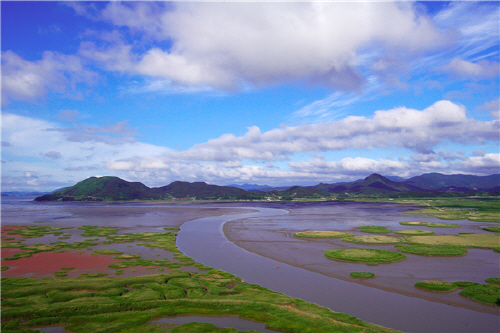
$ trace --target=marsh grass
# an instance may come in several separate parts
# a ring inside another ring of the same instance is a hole
[[[497,306],[500,306],[500,285],[496,284],[478,284],[480,285],[475,285],[467,287],[460,291],[460,295],[470,298],[475,301],[480,303]]]
[[[492,278],[487,278],[485,281],[488,283],[496,284],[500,284],[500,278],[498,277],[490,277]]]
[[[337,249],[329,250],[324,254],[326,258],[342,261],[354,262],[369,263],[390,263],[400,261],[408,257],[401,253],[391,251],[376,249],[372,249],[352,248],[350,249]]]
[[[462,256],[469,252],[466,248],[458,246],[445,246],[423,245],[406,245],[398,244],[394,246],[401,252],[415,254],[425,256]]]
[[[121,251],[110,249],[101,249],[99,250],[94,251],[94,253],[98,254],[115,255],[119,255],[124,253]]]
[[[416,222],[410,221],[412,222],[400,222],[401,225],[410,226],[422,226],[440,228],[448,228],[461,227],[461,225],[457,224],[434,223],[430,222]]]
[[[145,266],[154,268],[192,266],[209,271],[202,273],[177,272],[129,277],[103,277],[104,273],[95,273],[88,271],[80,278],[2,278],[2,333],[30,331],[30,327],[53,326],[65,326],[66,330],[77,333],[147,332],[158,333],[156,329],[148,324],[152,319],[180,315],[230,315],[266,323],[266,327],[285,332],[394,332],[388,329],[365,322],[345,314],[333,312],[329,309],[275,292],[257,285],[246,284],[239,278],[229,273],[196,263],[190,258],[180,253],[175,246],[175,233],[147,233],[126,235],[117,239],[114,235],[107,235],[109,242],[140,241],[150,244],[161,243],[162,247],[173,250],[175,263],[165,260],[125,260],[111,268],[117,269],[133,266]],[[104,231],[86,227],[85,231],[93,234]],[[56,272],[63,275],[73,267],[67,267]],[[55,248],[71,246],[62,242],[57,242]],[[115,275],[121,274],[122,270],[116,270]],[[74,248],[83,248],[77,244]],[[215,332],[227,332],[219,329]]]
[[[399,231],[396,231],[395,234],[406,235],[412,236],[423,235],[430,235],[435,234],[435,232],[424,230],[403,230]]]
[[[375,276],[375,274],[374,273],[366,272],[351,272],[350,275],[350,277],[357,278],[374,278]]]
[[[440,281],[441,280],[429,280],[425,281],[419,282],[415,284],[415,287],[429,291],[436,292],[451,292],[457,289],[459,287],[453,283]]]
[[[493,232],[500,232],[500,227],[498,226],[494,226],[492,227],[486,227],[482,229],[488,231]]]
[[[361,227],[356,227],[360,230],[358,231],[369,233],[391,233],[392,231],[393,230],[389,230],[388,227],[380,226],[359,226]]]
[[[347,237],[342,239],[342,241],[361,244],[389,244],[404,243],[406,239],[404,237],[400,237],[381,235],[363,235],[365,236]]]
[[[486,248],[494,248],[500,246],[500,237],[495,234],[462,234],[460,235],[445,235],[423,236],[411,236],[407,237],[407,243],[414,244],[439,245],[451,245],[467,247]]]
[[[352,237],[355,235],[354,234],[346,232],[336,231],[304,231],[302,232],[293,233],[295,237],[312,238],[335,238]]]

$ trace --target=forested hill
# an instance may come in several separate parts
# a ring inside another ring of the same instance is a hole
[[[234,187],[211,185],[201,182],[192,183],[177,181],[163,187],[155,188],[151,188],[139,182],[129,182],[117,177],[106,176],[108,177],[92,177],[78,183],[73,186],[48,194],[36,198],[35,201],[104,201],[141,200],[170,200],[178,198],[211,199],[241,199],[246,197],[247,191]]]
[[[498,195],[500,187],[500,174],[485,176],[459,175],[446,175],[434,173],[423,175],[400,181],[395,181],[378,174],[373,174],[360,181],[329,184],[320,184],[313,186],[294,186],[287,188],[274,188],[266,187],[267,191],[248,191],[232,186],[226,186],[210,185],[204,182],[196,182],[192,183],[177,181],[162,187],[151,188],[139,182],[129,182],[117,177],[91,177],[72,186],[36,198],[35,201],[112,201],[135,200],[177,200],[181,199],[212,200],[288,200],[299,198],[321,198],[367,196],[393,196],[397,195],[418,196],[426,195],[430,196],[443,195],[462,195],[483,192]]]

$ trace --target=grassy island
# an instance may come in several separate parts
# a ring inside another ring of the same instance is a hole
[[[498,226],[494,226],[492,227],[486,227],[482,229],[488,231],[493,232],[500,232],[500,227]]]
[[[406,235],[416,236],[417,235],[430,235],[435,234],[435,232],[424,230],[404,230],[400,231],[396,231],[395,234]]]
[[[352,262],[369,263],[390,263],[400,261],[406,258],[407,256],[401,253],[391,251],[376,249],[371,249],[354,248],[350,249],[337,249],[329,250],[324,254],[326,258],[342,261]]]
[[[389,230],[388,227],[380,226],[362,226],[360,227],[356,227],[360,230],[358,231],[369,233],[391,233],[392,231],[393,230]]]
[[[293,233],[295,237],[312,238],[338,238],[351,237],[355,236],[351,233],[338,231],[304,231],[302,232]]]
[[[351,237],[343,238],[342,240],[347,242],[363,244],[390,244],[401,243],[405,241],[405,237],[400,237],[381,235],[367,235],[363,236]]]
[[[422,222],[413,221],[409,222],[400,222],[401,225],[410,226],[424,226],[428,227],[445,228],[457,227],[461,227],[461,225],[457,224],[436,223],[428,222]]]
[[[456,246],[444,246],[422,245],[406,245],[398,244],[394,246],[401,252],[415,254],[425,256],[462,256],[469,252],[466,248]]]
[[[357,278],[374,278],[375,276],[375,274],[374,273],[366,272],[351,272],[350,275],[350,277]]]
[[[415,284],[415,287],[429,291],[436,292],[451,292],[457,289],[459,287],[453,283],[440,281],[438,280],[429,280],[425,281],[419,282]]]

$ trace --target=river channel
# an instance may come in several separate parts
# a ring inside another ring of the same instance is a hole
[[[407,332],[422,333],[434,332],[439,333],[454,332],[495,333],[500,331],[500,317],[495,315],[403,295],[344,281],[270,259],[248,251],[237,246],[226,238],[223,231],[223,225],[231,221],[248,219],[259,220],[267,220],[281,217],[288,214],[287,210],[271,208],[254,207],[260,212],[198,219],[183,224],[177,238],[178,247],[185,254],[204,264],[227,271],[242,278],[248,283],[254,283],[276,291],[330,308],[334,311],[347,313],[366,321]]]

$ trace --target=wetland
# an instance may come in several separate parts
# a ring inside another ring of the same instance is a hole
[[[324,256],[325,251],[333,249],[370,248],[399,252],[393,244],[355,244],[324,234],[317,238],[295,237],[294,233],[310,231],[337,231],[348,236],[363,236],[362,226],[380,226],[391,232],[383,235],[372,234],[364,236],[402,238],[393,232],[411,230],[416,224],[406,226],[399,223],[417,221],[417,217],[403,214],[418,207],[379,203],[340,202],[294,203],[198,203],[192,204],[146,203],[36,203],[25,201],[2,204],[2,226],[15,225],[2,234],[4,243],[22,243],[21,247],[2,248],[2,258],[28,252],[32,255],[13,260],[2,260],[2,277],[42,278],[46,280],[81,279],[103,282],[112,279],[142,278],[148,276],[156,281],[126,283],[127,293],[118,296],[108,289],[106,295],[92,295],[95,302],[121,297],[119,304],[126,304],[127,299],[144,298],[144,302],[157,302],[156,297],[176,295],[175,286],[184,289],[183,304],[190,299],[198,305],[199,300],[218,297],[255,299],[264,298],[267,303],[258,306],[281,306],[307,316],[312,315],[305,302],[296,309],[299,299],[326,307],[340,314],[346,313],[367,322],[407,332],[498,332],[498,307],[479,302],[458,293],[434,293],[414,286],[417,282],[438,280],[449,283],[457,281],[485,284],[485,279],[499,277],[498,254],[489,248],[468,248],[469,253],[460,257],[428,257],[408,252],[406,260],[384,265],[333,261]],[[435,236],[410,236],[416,238],[444,236],[449,237],[465,233],[496,235],[482,228],[494,226],[493,222],[453,221],[462,227],[446,228],[430,227]],[[240,309],[231,316],[244,314],[244,318],[267,323],[266,329],[276,328],[272,318],[263,318]],[[185,315],[220,315],[228,309],[209,310],[198,307]],[[442,223],[438,218],[417,214],[419,222]],[[84,332],[83,325],[75,322],[67,331]],[[367,279],[352,272],[371,272],[375,277]],[[66,296],[74,303],[85,298],[75,296],[74,291]],[[206,282],[224,278],[225,273],[226,281],[206,287]],[[245,289],[247,285],[258,286],[260,295],[252,294],[258,290]],[[275,315],[287,317],[290,313],[277,311]],[[266,288],[283,294],[269,294]],[[326,314],[315,308],[314,315]],[[26,228],[31,226],[48,227],[44,229]],[[142,321],[150,322],[155,316],[150,316]],[[122,323],[117,312],[115,323]],[[407,310],[403,315],[399,311],[403,306]],[[200,288],[200,280],[205,287],[204,292]],[[37,326],[49,325],[47,320]],[[418,225],[419,229],[427,229],[425,225]],[[477,237],[466,242],[478,242]],[[441,321],[443,315],[450,320]]]

